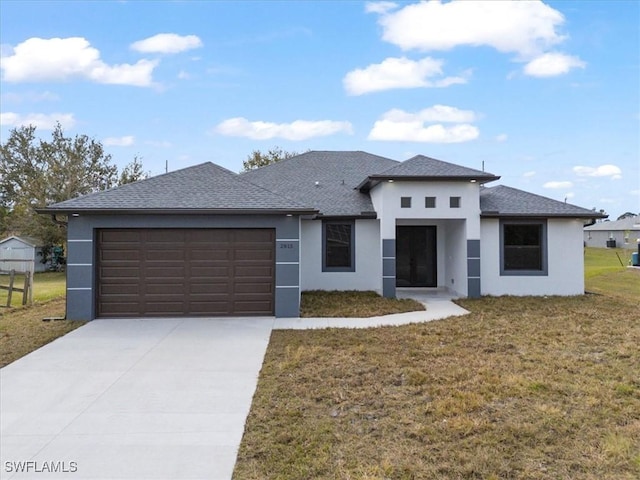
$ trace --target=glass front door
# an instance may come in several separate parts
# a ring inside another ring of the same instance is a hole
[[[436,226],[396,226],[396,287],[437,287],[437,281]]]

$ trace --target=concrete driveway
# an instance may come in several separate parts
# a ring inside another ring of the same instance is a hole
[[[142,479],[230,479],[274,319],[270,318],[192,319],[96,320],[0,370],[0,438],[1,478]]]

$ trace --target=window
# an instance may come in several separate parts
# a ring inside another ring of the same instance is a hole
[[[547,260],[546,221],[502,221],[500,235],[502,248],[501,257],[501,275],[547,275]]]
[[[412,198],[410,197],[401,197],[401,208],[411,208],[411,202]]]
[[[425,197],[425,208],[436,208],[436,197]]]
[[[355,239],[355,221],[325,221],[323,224],[323,271],[345,271],[343,272],[355,271],[355,253],[354,249]]]
[[[461,202],[461,197],[450,197],[450,208],[460,208]]]

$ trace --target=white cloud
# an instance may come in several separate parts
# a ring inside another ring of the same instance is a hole
[[[565,199],[570,199],[575,197],[575,193],[571,192],[569,192],[565,194]]]
[[[134,144],[135,140],[134,136],[123,136],[121,137],[109,137],[105,138],[102,142],[105,146],[130,146]]]
[[[525,74],[536,77],[547,77],[556,76],[568,73],[573,68],[585,68],[586,63],[577,57],[555,52],[548,52],[537,57],[525,65],[524,70]]]
[[[528,178],[530,178],[536,175],[536,172],[534,171],[528,171],[523,174],[523,177]]]
[[[195,35],[189,35],[183,36],[173,33],[161,33],[145,39],[137,41],[130,45],[130,48],[141,53],[159,53],[170,54],[177,53],[193,49],[202,47],[203,43],[199,37]]]
[[[53,130],[58,122],[60,123],[63,128],[70,128],[74,126],[76,122],[73,113],[53,113],[49,114],[37,113],[32,113],[24,115],[12,112],[0,113],[0,125],[5,126],[15,127],[32,125],[43,130]]]
[[[434,77],[439,77],[443,76],[442,67],[443,61],[427,57],[417,61],[411,60],[404,57],[396,58],[390,57],[377,64],[373,64],[363,69],[356,69],[347,73],[343,80],[344,87],[349,95],[359,95],[372,92],[400,88],[437,87],[445,87],[455,84],[463,84],[467,82],[466,78],[461,76],[430,79]]]
[[[408,5],[401,9],[393,12],[383,9],[379,21],[383,29],[383,39],[405,50],[416,49],[424,51],[435,50],[448,50],[458,46],[490,46],[501,52],[514,52],[523,57],[532,57],[563,41],[566,38],[555,30],[564,23],[564,16],[558,11],[540,1],[515,2],[499,1],[477,1],[455,0],[446,3],[436,0]]]
[[[549,182],[544,183],[543,188],[554,189],[565,189],[572,188],[574,184],[570,181],[549,181]]]
[[[416,113],[406,112],[400,109],[392,109],[383,114],[382,119],[389,120],[396,122],[410,122],[414,121],[427,122],[465,123],[474,122],[477,118],[476,113],[470,110],[462,110],[455,107],[437,104],[431,107],[421,110]]]
[[[460,46],[477,47],[489,46],[503,53],[515,54],[515,61],[527,63],[523,71],[528,75],[539,77],[550,77],[568,73],[573,68],[584,68],[587,64],[577,57],[550,51],[568,38],[560,30],[566,21],[562,13],[541,1],[453,0],[445,3],[439,0],[431,0],[407,5],[397,10],[397,5],[384,3],[376,4],[367,4],[366,11],[379,14],[379,23],[383,29],[382,38],[406,51],[412,50],[425,51],[446,51]]]
[[[256,140],[279,138],[290,140],[305,140],[310,138],[327,136],[339,133],[353,134],[352,123],[344,121],[332,121],[328,120],[320,121],[315,121],[297,120],[291,123],[285,123],[279,124],[270,122],[256,121],[251,122],[242,116],[225,120],[219,124],[214,128],[214,132],[227,136],[233,136],[250,138]]]
[[[85,39],[81,37],[57,38],[45,39],[33,37],[19,44],[14,48],[12,54],[2,58],[1,68],[3,73],[3,81],[14,82],[64,81],[76,78],[81,78],[104,84],[114,84],[138,86],[152,86],[152,73],[158,62],[143,59],[134,64],[108,65],[100,59],[100,52]]]
[[[508,135],[503,133],[498,135],[495,138],[496,141],[500,143],[506,142],[508,138]]]
[[[479,129],[469,123],[474,121],[476,116],[475,112],[442,105],[436,105],[415,113],[411,113],[398,109],[394,109],[387,112],[380,119],[376,121],[368,136],[368,140],[387,141],[407,141],[431,143],[459,143],[473,140],[479,137]],[[456,123],[456,125],[445,126],[441,123]],[[425,124],[439,122],[431,125]]]
[[[365,11],[368,13],[373,13],[384,14],[398,7],[396,3],[388,1],[382,1],[378,2],[367,2],[365,5]]]
[[[573,167],[573,172],[577,175],[581,177],[611,177],[611,179],[622,179],[622,172],[620,168],[614,165],[609,164],[605,164],[597,167],[579,166]]]

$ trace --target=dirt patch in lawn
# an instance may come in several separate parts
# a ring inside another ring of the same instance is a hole
[[[395,299],[385,298],[372,291],[304,291],[302,295],[300,316],[304,318],[327,317],[369,318],[376,316],[425,310],[425,306],[419,302],[411,299]]]
[[[65,311],[65,298],[59,298],[54,300],[28,307],[8,309],[4,308],[0,311],[0,367],[8,364],[84,324],[86,322],[70,321],[42,321],[46,317],[64,317]]]
[[[637,299],[593,295],[564,298],[486,298],[459,302],[473,314],[419,325],[361,330],[274,331],[249,416],[234,475],[234,479],[392,479],[511,478],[634,479],[640,477],[640,327]]]

